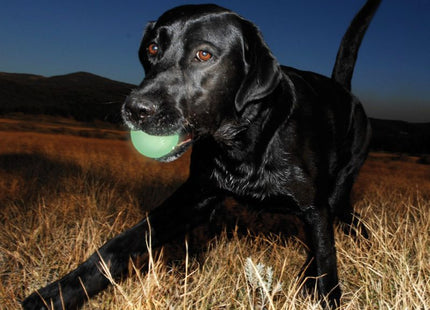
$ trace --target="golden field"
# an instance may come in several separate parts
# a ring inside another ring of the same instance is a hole
[[[19,309],[19,301],[33,291],[72,270],[111,237],[138,222],[146,212],[166,198],[187,177],[188,155],[172,163],[162,164],[143,158],[131,148],[123,132],[111,128],[102,130],[95,126],[90,127],[68,120],[44,119],[43,123],[19,119],[0,119],[0,309]],[[343,292],[342,309],[430,309],[430,165],[417,164],[418,158],[388,154],[372,153],[363,168],[353,192],[354,204],[370,234],[370,240],[355,240],[338,230],[336,236],[340,280]],[[283,238],[275,234],[267,236],[259,234],[240,235],[234,234],[229,240],[224,234],[210,242],[205,252],[197,256],[188,255],[185,250],[173,263],[164,263],[163,254],[151,256],[151,263],[143,269],[131,268],[132,276],[91,299],[83,309],[319,309],[318,302],[301,294],[300,282],[296,277],[307,255],[299,238]],[[179,247],[185,248],[185,239]]]

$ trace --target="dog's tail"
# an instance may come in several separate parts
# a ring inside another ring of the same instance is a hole
[[[368,0],[358,13],[357,13],[343,37],[337,55],[335,64],[332,73],[332,78],[349,90],[351,89],[351,81],[358,52],[361,43],[365,33],[381,1],[382,0]]]

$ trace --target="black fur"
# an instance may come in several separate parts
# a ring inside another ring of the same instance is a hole
[[[361,39],[380,1],[369,0],[352,24],[342,42],[332,78],[279,65],[264,42],[256,26],[232,12],[214,5],[184,6],[172,9],[147,26],[139,53],[146,75],[141,85],[130,94],[123,107],[123,119],[132,128],[146,131],[151,134],[181,133],[181,144],[159,161],[170,161],[179,157],[189,146],[193,145],[189,179],[169,198],[134,227],[109,241],[79,267],[61,279],[37,291],[24,300],[23,309],[43,309],[52,303],[55,309],[61,309],[63,303],[67,309],[73,309],[83,304],[86,298],[81,282],[85,287],[86,293],[91,297],[110,283],[99,271],[100,256],[110,267],[110,271],[116,280],[126,276],[129,260],[147,252],[145,237],[150,231],[153,249],[159,248],[174,238],[184,235],[194,227],[210,220],[228,196],[257,209],[272,212],[293,213],[303,221],[308,241],[309,255],[303,276],[315,279],[319,294],[328,298],[330,308],[339,305],[341,294],[338,281],[333,226],[334,218],[348,224],[354,224],[350,195],[354,180],[367,155],[370,133],[369,122],[359,101],[349,92],[351,76]],[[208,52],[213,56],[206,61],[198,60],[199,51]],[[315,283],[309,280],[305,283],[312,289]]]

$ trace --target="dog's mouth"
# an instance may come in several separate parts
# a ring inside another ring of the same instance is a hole
[[[172,149],[169,153],[160,157],[154,159],[161,162],[170,162],[175,160],[182,156],[194,142],[194,137],[191,131],[184,131],[179,134],[179,139],[177,143]]]
[[[136,109],[140,106],[133,103],[135,99],[129,96],[122,108],[122,114],[125,125],[130,129],[131,142],[137,151],[143,155],[161,162],[169,162],[175,160],[184,154],[193,143],[195,139],[191,124],[185,119],[181,117],[181,113],[175,110],[168,113],[155,113],[153,110],[154,115],[146,115],[144,109]]]
[[[141,130],[134,130],[132,129],[130,133],[131,141],[136,150],[141,154],[149,158],[151,158],[161,162],[169,162],[178,158],[184,154],[193,143],[194,139],[194,136],[191,130],[183,130],[167,134],[154,134]]]

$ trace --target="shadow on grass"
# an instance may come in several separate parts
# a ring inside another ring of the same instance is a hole
[[[26,206],[36,203],[42,198],[47,199],[63,193],[76,193],[101,196],[108,193],[117,193],[117,196],[130,196],[140,205],[143,211],[149,211],[158,205],[170,195],[180,184],[173,182],[168,184],[154,180],[148,180],[143,176],[141,182],[136,182],[132,180],[120,180],[111,170],[98,167],[84,169],[78,164],[64,160],[55,159],[40,153],[9,153],[0,155],[0,203],[7,201],[13,201],[21,205]],[[108,201],[102,201],[110,204]]]
[[[81,173],[81,167],[75,164],[51,159],[44,155],[36,153],[31,154],[19,153],[0,154],[0,173],[5,175],[2,184],[10,189],[9,193],[13,197],[2,197],[24,202],[31,202],[46,193],[51,194],[62,190],[61,184],[64,179]]]

